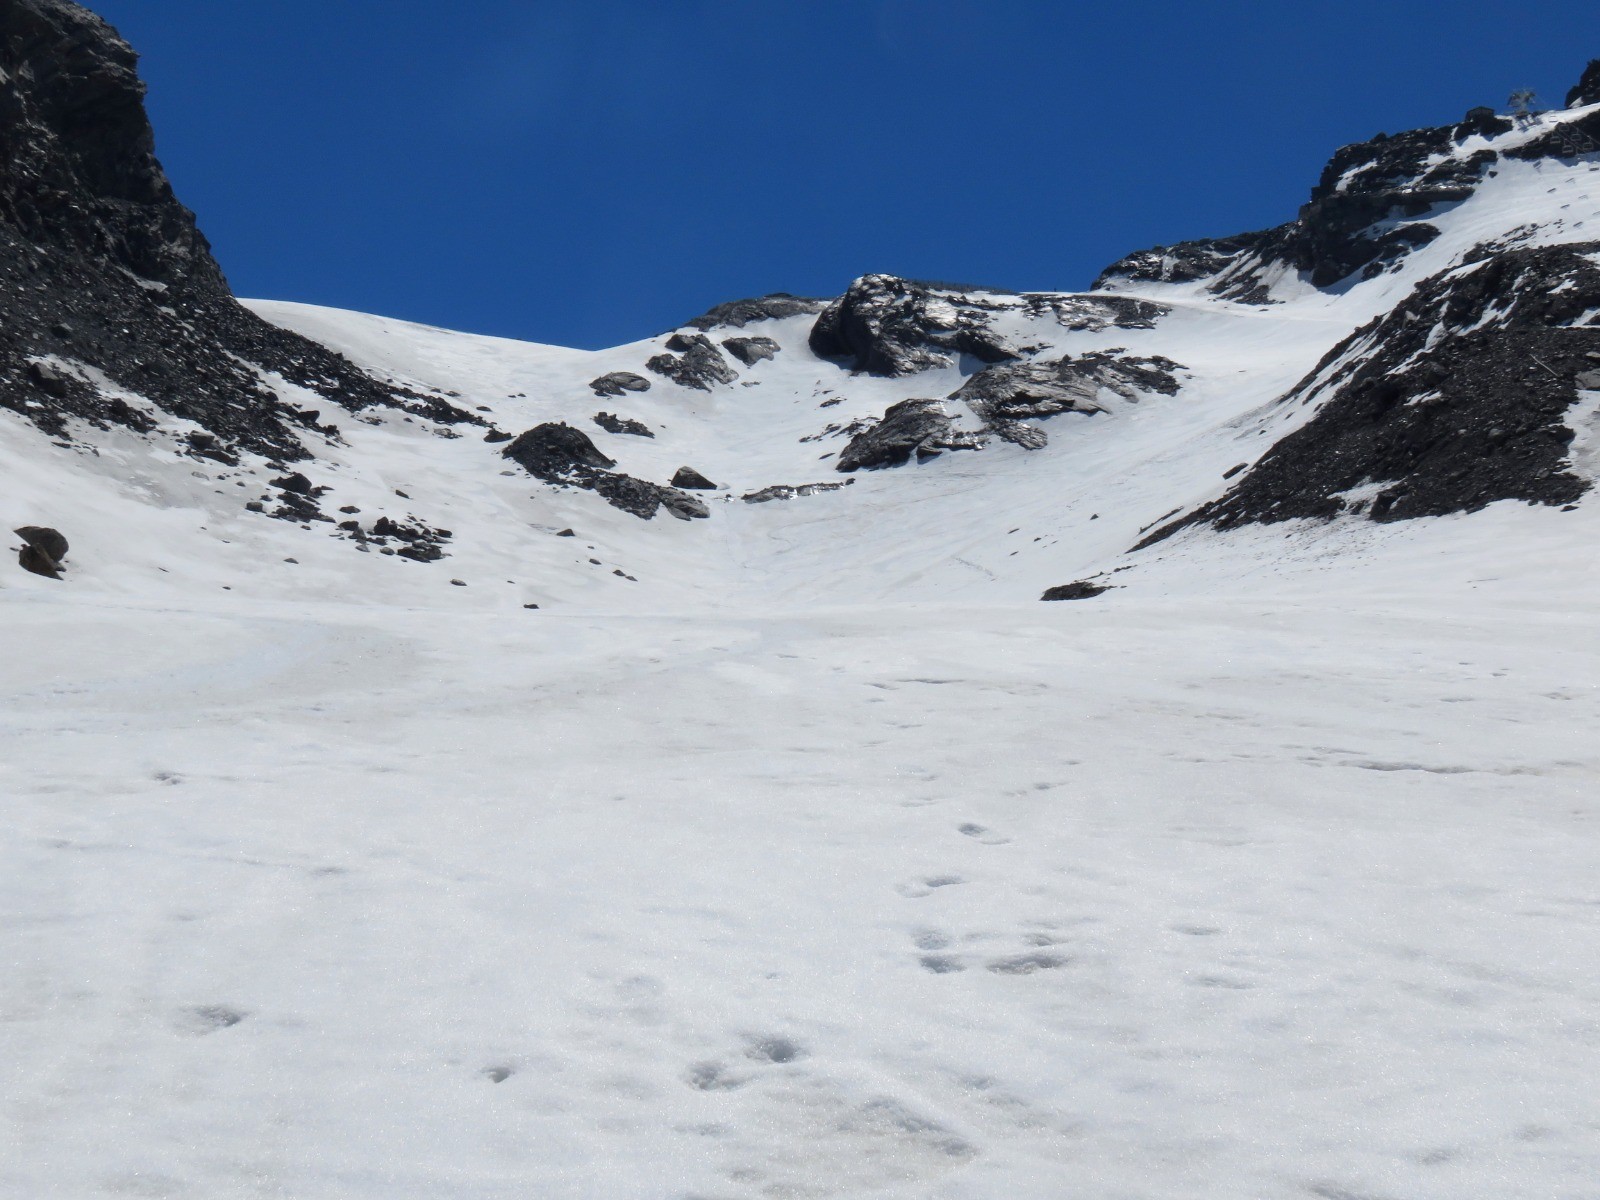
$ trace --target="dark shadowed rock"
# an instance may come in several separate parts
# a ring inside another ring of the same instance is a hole
[[[825,300],[794,296],[786,293],[776,293],[765,297],[739,300],[720,305],[686,324],[703,332],[727,327],[738,328],[764,321],[818,313],[827,305]]]
[[[599,412],[592,418],[596,425],[612,434],[636,436],[653,439],[655,435],[647,426],[636,420],[625,418],[606,412]]]
[[[631,372],[618,371],[606,374],[592,381],[590,385],[597,395],[608,397],[620,397],[627,393],[640,393],[649,391],[652,385],[650,381],[644,377]]]
[[[702,503],[683,492],[609,470],[617,464],[598,450],[586,434],[562,423],[546,423],[517,437],[502,454],[521,465],[536,477],[551,485],[576,487],[594,491],[614,507],[646,520],[653,518],[662,507],[680,519],[704,518],[711,515]]]
[[[1568,108],[1577,107],[1600,103],[1600,59],[1595,59],[1589,63],[1579,82],[1568,94],[1566,101]]]
[[[1486,106],[1480,106],[1469,110],[1463,120],[1455,127],[1454,134],[1455,140],[1462,141],[1469,136],[1476,135],[1490,138],[1511,132],[1515,127],[1511,120],[1499,116],[1493,108]]]
[[[532,474],[548,482],[563,482],[568,475],[585,470],[608,469],[616,465],[615,461],[604,455],[586,434],[564,423],[544,423],[516,437],[503,452],[504,456],[520,464]]]
[[[1018,428],[1017,422],[1069,413],[1092,414],[1106,411],[1101,395],[1105,390],[1136,404],[1142,391],[1173,395],[1179,390],[1175,374],[1182,367],[1162,357],[1140,358],[1099,352],[1047,362],[1014,363],[992,366],[974,375],[948,398],[966,403],[991,431],[1028,448],[1038,448],[1048,443],[1043,430]]]
[[[939,401],[912,399],[891,406],[880,421],[855,436],[840,455],[835,468],[841,472],[900,465],[909,461],[913,455],[923,458],[935,456],[945,450],[976,448],[980,443],[973,435],[955,432],[953,419]]]
[[[669,352],[653,357],[647,363],[648,369],[673,381],[684,387],[709,392],[715,385],[733,383],[739,376],[719,350],[705,335],[688,335],[680,333],[672,336],[666,344]]]
[[[1474,131],[1490,136],[1503,131],[1499,117],[1474,112],[1463,125],[1414,130],[1343,147],[1333,156],[1296,220],[1268,231],[1162,247],[1132,255],[1105,269],[1094,287],[1113,287],[1120,281],[1189,282],[1211,278],[1211,293],[1244,303],[1270,303],[1268,280],[1286,264],[1317,288],[1331,287],[1353,277],[1373,278],[1440,234],[1424,217],[1466,200],[1498,156],[1488,148],[1464,158],[1454,155],[1459,139]]]
[[[30,573],[57,580],[61,579],[62,564],[69,550],[68,540],[59,531],[49,527],[26,526],[13,531],[24,543],[19,555],[19,565]]]
[[[773,485],[744,495],[740,498],[747,504],[758,504],[811,496],[839,490],[855,483],[855,479],[842,481],[816,483],[800,485]]]
[[[1585,323],[1600,306],[1600,242],[1527,249],[1481,248],[1468,257],[1470,265],[1429,278],[1394,310],[1348,337],[1293,391],[1276,403],[1285,409],[1314,404],[1316,416],[1273,446],[1226,495],[1148,536],[1140,545],[1150,545],[1189,525],[1208,523],[1218,528],[1356,513],[1380,522],[1474,511],[1502,499],[1561,506],[1575,501],[1590,485],[1570,471],[1566,455],[1574,434],[1565,419],[1600,351],[1600,326]]]
[[[774,359],[781,349],[780,344],[771,338],[761,337],[736,337],[723,340],[722,345],[731,355],[747,366],[754,366],[757,362]]]
[[[690,490],[716,490],[717,485],[695,470],[687,466],[683,466],[678,469],[671,481],[673,487]]]
[[[513,437],[510,433],[497,429],[492,429],[485,434],[484,439],[485,443],[498,444],[511,441]]]
[[[308,457],[295,411],[261,382],[271,373],[353,411],[384,404],[446,422],[474,419],[447,403],[381,384],[332,351],[266,323],[236,303],[191,213],[178,202],[157,159],[132,49],[98,16],[65,0],[0,0],[0,403],[53,436],[63,435],[72,419],[148,433],[164,415],[199,426],[228,454],[245,448],[286,463]],[[121,389],[148,398],[157,414],[104,394],[72,370],[77,363],[95,368]],[[66,369],[29,365],[52,355]]]
[[[989,327],[990,312],[999,307],[1020,307],[1021,301],[1014,298],[1002,306],[981,295],[881,274],[864,276],[853,283],[846,295],[831,303],[818,317],[809,338],[810,348],[818,357],[848,361],[855,371],[884,376],[903,376],[954,365],[957,354],[966,353],[991,364],[1016,355]]]
[[[1079,600],[1092,598],[1110,591],[1109,587],[1088,581],[1079,581],[1069,584],[1050,588],[1041,595],[1041,600],[1049,602]]]

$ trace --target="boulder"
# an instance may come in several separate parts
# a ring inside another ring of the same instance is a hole
[[[621,435],[630,435],[653,439],[655,435],[647,426],[636,420],[620,417],[607,412],[601,412],[594,415],[593,420],[596,425],[610,433]]]
[[[649,391],[652,385],[650,381],[644,377],[631,372],[618,371],[606,374],[592,381],[590,386],[597,395],[608,397],[619,397],[627,393],[641,393]]]
[[[948,449],[976,448],[979,443],[969,435],[956,434],[953,430],[954,421],[939,401],[912,399],[891,406],[880,421],[854,436],[840,456],[835,468],[841,472],[852,472],[859,469],[895,466],[908,462],[914,454],[921,458],[934,456]]]
[[[1109,591],[1110,587],[1087,581],[1079,581],[1048,589],[1041,597],[1042,601],[1052,602],[1089,599]]]
[[[62,578],[61,565],[68,552],[68,541],[59,531],[48,527],[26,526],[13,531],[24,543],[19,555],[19,565],[25,570],[37,575],[58,580]]]
[[[567,482],[570,475],[586,470],[602,470],[616,467],[616,462],[603,454],[586,434],[563,423],[544,423],[515,438],[503,452],[504,456],[520,464],[532,474],[548,482]]]
[[[990,364],[1018,356],[989,326],[989,311],[1001,305],[975,289],[964,291],[952,285],[933,285],[881,274],[862,277],[819,315],[809,338],[810,349],[820,358],[849,361],[857,372],[896,377],[955,365],[957,354],[968,354]],[[1022,301],[1012,299],[1011,306],[1020,306]]]
[[[780,344],[771,338],[763,337],[734,337],[723,340],[721,344],[731,355],[747,366],[754,366],[757,362],[774,359],[781,349]]]
[[[665,353],[651,358],[647,364],[648,369],[673,381],[686,388],[710,392],[715,385],[733,383],[738,377],[737,372],[730,366],[720,350],[705,335],[689,335],[678,332],[667,341],[667,349],[676,353]]]
[[[716,490],[717,485],[694,469],[687,466],[679,468],[670,482],[674,488],[693,490]]]
[[[29,381],[38,391],[55,398],[64,398],[69,394],[70,388],[67,377],[48,363],[31,362],[26,370]]]

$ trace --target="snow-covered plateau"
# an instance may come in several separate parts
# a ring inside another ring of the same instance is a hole
[[[1600,1196],[1600,447],[1600,67],[1561,110],[1515,122],[1490,113],[1341,150],[1301,217],[1277,230],[1131,255],[1086,294],[1016,294],[866,275],[844,298],[741,301],[658,337],[599,353],[520,343],[282,302],[237,305],[150,154],[127,47],[68,0],[0,0],[0,505],[5,529],[61,531],[69,551],[0,564],[0,1197],[349,1200],[1597,1200]],[[83,108],[55,102],[93,79],[96,129],[128,125],[118,205],[59,201],[95,173],[63,172]]]

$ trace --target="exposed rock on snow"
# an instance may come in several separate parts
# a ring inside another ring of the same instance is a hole
[[[865,468],[878,468],[904,464],[915,454],[919,459],[933,457],[946,450],[977,449],[981,442],[977,435],[956,431],[954,420],[940,401],[912,399],[900,402],[890,407],[881,420],[854,436],[839,457],[836,467],[839,472],[851,472]]]
[[[1048,602],[1068,601],[1088,599],[1104,594],[1110,590],[1109,586],[1095,583],[1091,581],[1078,581],[1073,583],[1050,588],[1043,593],[1040,600]]]
[[[826,300],[795,296],[785,293],[777,293],[764,297],[739,300],[720,305],[686,324],[705,333],[724,327],[740,328],[765,321],[819,313],[827,306]]]
[[[72,363],[91,367],[127,393],[147,398],[163,416],[198,424],[229,451],[247,449],[288,462],[309,456],[293,413],[262,380],[271,372],[354,412],[373,406],[401,407],[439,422],[477,419],[442,401],[382,384],[326,348],[266,323],[236,303],[190,212],[179,204],[156,157],[133,50],[102,20],[78,5],[51,0],[0,0],[0,402],[56,438],[67,434],[71,420],[150,432],[158,419],[122,397],[108,395]]]
[[[503,451],[504,456],[518,463],[536,477],[553,485],[572,486],[594,491],[617,508],[648,521],[665,505],[671,515],[684,519],[709,517],[709,511],[702,502],[680,491],[610,471],[617,463],[603,454],[585,434],[563,423],[545,423],[519,436]]]
[[[893,377],[951,365],[956,353],[967,353],[988,364],[1016,357],[1016,352],[990,330],[987,309],[1000,307],[978,294],[878,274],[859,278],[844,296],[830,304],[819,316],[810,336],[810,347],[819,357],[853,361],[854,370]]]
[[[716,490],[717,485],[694,469],[684,465],[678,469],[671,481],[673,487],[690,490]]]
[[[615,371],[601,376],[592,381],[590,386],[597,395],[607,397],[619,397],[629,393],[641,393],[649,391],[652,385],[648,379],[633,372]]]
[[[826,482],[794,486],[786,485],[773,485],[744,495],[740,498],[747,504],[759,504],[777,500],[786,500],[838,490],[854,483],[853,479],[840,482]]]
[[[1380,522],[1474,510],[1503,499],[1561,506],[1573,502],[1591,485],[1570,471],[1566,453],[1574,435],[1565,418],[1599,349],[1600,242],[1481,254],[1477,262],[1423,282],[1397,309],[1345,339],[1301,385],[1278,403],[1282,409],[1314,404],[1316,416],[1277,443],[1227,495],[1144,539],[1145,546],[1189,525],[1209,523],[1223,529],[1243,523],[1331,517],[1352,507]]]
[[[723,340],[722,346],[737,359],[747,366],[754,366],[757,362],[774,359],[781,349],[780,344],[771,338],[763,337],[736,337]]]
[[[19,553],[19,565],[25,570],[34,574],[58,580],[62,578],[62,564],[69,550],[68,540],[58,530],[49,527],[25,526],[14,531],[24,544]]]
[[[653,439],[655,435],[647,426],[636,420],[625,418],[606,412],[599,412],[593,418],[595,424],[610,433],[621,435],[630,435]]]
[[[1106,390],[1137,404],[1141,391],[1173,396],[1179,390],[1175,373],[1183,368],[1166,358],[1134,358],[1096,352],[1077,358],[1067,357],[1051,362],[1010,363],[992,366],[973,376],[948,398],[966,403],[991,431],[1029,448],[1041,448],[1048,440],[1043,430],[1017,427],[1018,422],[1071,412],[1092,414],[1106,411],[1100,393]]]
[[[1577,107],[1600,103],[1600,59],[1595,59],[1589,63],[1579,82],[1567,95],[1566,102],[1568,108]]]
[[[715,385],[731,383],[738,379],[738,374],[727,362],[720,350],[705,335],[687,335],[680,333],[672,336],[666,344],[667,350],[674,353],[665,353],[651,358],[647,364],[648,369],[672,380],[681,386],[697,390],[710,391]]]

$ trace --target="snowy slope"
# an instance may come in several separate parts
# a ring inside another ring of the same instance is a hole
[[[23,414],[0,410],[0,454],[10,523],[59,526],[73,541],[66,581],[0,575],[0,792],[8,821],[0,867],[0,1196],[740,1200],[748,1198],[1358,1200],[1594,1200],[1600,1169],[1597,811],[1600,626],[1597,508],[1520,504],[1380,525],[1364,517],[1191,528],[1135,553],[1148,531],[1213,499],[1319,407],[1279,404],[1344,339],[1483,247],[1556,245],[1600,239],[1600,154],[1500,160],[1463,201],[1419,216],[1439,232],[1372,277],[1318,290],[1280,264],[1254,263],[1275,304],[1226,299],[1206,280],[1109,284],[1162,307],[1148,327],[1067,321],[1052,304],[970,291],[957,298],[1033,361],[1112,352],[1176,362],[1175,392],[1099,393],[1104,413],[1049,416],[1039,450],[1003,441],[849,476],[834,469],[850,433],[904,400],[947,398],[985,365],[968,355],[903,377],[861,375],[813,352],[811,314],[710,332],[775,340],[778,354],[703,392],[648,371],[669,335],[596,353],[498,340],[276,301],[249,307],[411,395],[446,399],[483,428],[392,405],[357,407],[268,371],[261,385],[332,432],[295,429],[310,458],[280,465],[248,449],[232,464],[195,455],[189,425],[105,377],[83,382],[160,418],[149,434],[74,419],[52,439]],[[707,521],[640,520],[591,492],[537,481],[483,436],[561,421],[581,429],[630,476],[662,484],[686,464],[716,481]],[[441,562],[384,555],[328,523],[250,511],[292,467],[337,520],[418,522],[451,532]],[[1600,388],[1570,409],[1572,471],[1600,475]],[[1450,152],[1506,154],[1598,111],[1591,105]],[[1039,605],[1045,587],[1096,577],[1114,589],[1085,603]],[[597,398],[588,382],[614,370],[651,376],[647,393]],[[655,438],[605,433],[591,418],[602,409],[646,424]],[[828,492],[750,504],[765,487],[849,482]]]

